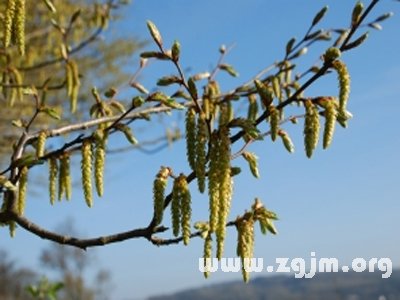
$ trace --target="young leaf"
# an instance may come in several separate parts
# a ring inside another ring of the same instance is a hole
[[[343,50],[349,50],[357,47],[361,45],[368,37],[369,32],[367,32],[365,33],[354,41],[348,44],[343,47]]]
[[[312,22],[312,26],[315,26],[325,15],[328,10],[328,6],[326,6],[320,10],[315,16]]]
[[[382,15],[377,18],[376,18],[374,22],[381,22],[393,16],[394,15],[393,12],[388,12],[390,13],[386,13]]]
[[[286,46],[286,54],[287,56],[290,52],[291,53],[292,50],[295,42],[297,41],[295,40],[297,39],[293,38],[289,40]]]
[[[226,64],[220,64],[219,67],[221,70],[225,71],[233,77],[238,77],[239,75],[237,71],[230,65]]]
[[[360,1],[358,1],[353,9],[352,14],[352,18],[351,25],[354,26],[358,24],[360,20],[364,7],[363,3]]]
[[[166,54],[161,52],[153,51],[145,51],[147,52],[142,52],[140,55],[140,57],[145,59],[148,58],[154,58],[162,60],[169,60],[170,58],[171,57]]]
[[[49,107],[45,107],[41,109],[41,112],[43,112],[52,118],[58,120],[62,119],[61,118],[60,116],[55,109]]]
[[[191,95],[191,97],[195,100],[199,99],[198,98],[198,95],[196,86],[193,78],[191,76],[188,80],[188,85],[189,91]]]
[[[167,86],[173,84],[178,84],[182,82],[181,78],[177,76],[164,76],[157,81],[157,85],[162,86]]]
[[[180,43],[176,40],[175,40],[171,50],[172,55],[172,59],[176,62],[179,60],[180,54]]]
[[[162,47],[162,43],[163,43],[161,35],[155,24],[152,21],[148,20],[147,22],[147,26],[153,39],[160,48]]]
[[[146,94],[150,93],[149,92],[143,85],[137,82],[132,82],[131,81],[130,86],[134,88],[141,93]]]

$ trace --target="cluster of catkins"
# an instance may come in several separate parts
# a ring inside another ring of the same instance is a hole
[[[260,138],[260,134],[255,126],[258,111],[257,94],[266,113],[270,131],[268,133],[274,142],[279,136],[288,152],[294,152],[294,146],[287,132],[281,129],[282,118],[283,114],[281,83],[275,77],[265,82],[255,79],[253,91],[248,94],[249,103],[247,119],[233,117],[232,105],[230,100],[220,101],[220,92],[216,81],[210,81],[206,87],[199,106],[191,106],[187,109],[185,121],[187,158],[189,165],[196,175],[199,192],[204,194],[207,180],[209,203],[209,222],[196,223],[196,228],[201,231],[204,241],[204,258],[211,257],[213,236],[216,241],[216,257],[220,260],[223,254],[227,221],[231,205],[233,181],[236,169],[231,166],[231,139],[230,132],[232,127],[240,127],[245,133],[243,137],[246,141]],[[317,146],[320,133],[320,116],[325,117],[325,123],[323,137],[323,149],[327,148],[331,144],[336,122],[345,127],[347,122],[351,115],[346,111],[346,106],[350,88],[350,78],[345,64],[339,60],[340,52],[337,48],[329,48],[324,56],[325,63],[338,74],[339,88],[339,98],[328,96],[312,98],[300,98],[295,100],[305,108],[304,123],[304,144],[307,157],[311,157],[314,150]],[[253,250],[253,226],[256,221],[260,222],[262,232],[277,233],[271,221],[276,219],[276,215],[265,209],[258,199],[250,212],[245,213],[234,222],[238,232],[238,248],[237,253],[242,259],[251,257]],[[182,174],[174,179],[171,205],[173,234],[177,236],[181,234],[185,244],[189,243],[190,234],[190,194],[186,176]],[[154,182],[154,204],[156,225],[160,224],[165,206],[165,197],[164,193],[168,177],[172,176],[172,170],[166,167],[162,167]],[[254,177],[258,178],[259,174],[256,154],[243,150],[240,155],[248,162],[250,170]],[[187,85],[197,100],[197,91],[193,81],[189,80]],[[244,279],[248,281],[248,273],[244,267],[243,272]],[[273,104],[274,97],[281,100],[277,105]],[[290,75],[285,74],[285,78],[290,82]]]
[[[5,26],[4,35],[4,46],[7,47],[11,44],[12,41],[16,41],[15,42],[21,55],[24,55],[25,51],[25,18],[26,14],[25,7],[25,0],[7,0],[7,4],[4,17],[4,28]]]

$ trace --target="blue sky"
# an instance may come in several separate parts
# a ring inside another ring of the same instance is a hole
[[[390,257],[396,267],[400,267],[400,238],[396,231],[400,206],[400,161],[398,155],[400,144],[398,129],[400,63],[397,58],[400,45],[398,34],[399,23],[399,5],[393,1],[383,0],[371,16],[376,16],[389,11],[395,12],[395,16],[383,24],[383,32],[373,31],[365,44],[343,56],[351,74],[352,84],[349,108],[354,116],[346,130],[337,128],[332,146],[327,150],[318,149],[311,160],[306,158],[303,148],[302,125],[284,127],[289,131],[296,146],[295,154],[288,154],[279,143],[272,143],[268,140],[251,146],[249,150],[256,152],[260,159],[261,179],[253,179],[246,169],[236,180],[231,217],[236,217],[252,204],[254,197],[260,197],[268,208],[278,213],[280,219],[276,224],[279,232],[277,236],[257,236],[255,255],[270,263],[277,257],[310,257],[310,252],[315,251],[318,257],[337,257],[342,264],[349,264],[353,258]],[[131,38],[149,39],[145,20],[152,20],[159,28],[167,45],[178,39],[182,46],[182,64],[191,74],[212,70],[218,58],[218,49],[221,44],[236,45],[226,59],[239,71],[241,77],[233,79],[220,73],[221,87],[228,89],[247,81],[260,70],[282,57],[286,42],[293,36],[301,38],[316,12],[325,5],[329,5],[329,12],[320,27],[327,28],[348,26],[353,1],[311,1],[305,5],[303,1],[222,0],[184,1],[137,0],[124,10],[124,19],[111,28],[113,34]],[[27,209],[27,216],[44,227],[54,228],[69,216],[73,216],[77,229],[87,236],[95,236],[147,225],[152,207],[151,181],[161,165],[171,166],[176,173],[189,171],[184,158],[184,144],[180,142],[153,156],[134,151],[110,157],[106,170],[107,185],[104,199],[96,200],[94,208],[88,209],[85,205],[79,188],[75,188],[73,201],[49,207],[45,189],[31,194]],[[172,292],[184,288],[193,287],[241,278],[240,274],[215,273],[206,281],[196,268],[202,252],[202,240],[196,239],[187,248],[182,245],[156,248],[144,240],[133,240],[88,251],[88,256],[95,252],[102,266],[111,270],[116,288],[112,299],[140,299],[150,295]],[[0,247],[5,249],[22,264],[41,267],[36,264],[41,249],[48,243],[21,230],[17,231],[17,237],[11,240],[3,229],[0,233]],[[154,87],[157,77],[174,71],[163,61],[152,64],[142,75],[141,80],[147,87]],[[337,95],[336,76],[331,75],[311,86],[308,95]],[[141,123],[134,127],[143,140],[147,134],[162,134],[165,125],[175,122],[178,118],[165,118],[149,130],[141,131],[147,124]],[[299,61],[299,71],[315,63],[329,44],[320,44]],[[195,195],[194,200],[195,219],[207,219],[207,197]],[[236,232],[229,228],[226,256],[234,256]],[[128,67],[135,71],[139,58],[135,56]],[[150,42],[146,49],[156,49]],[[116,138],[113,143],[121,144]]]

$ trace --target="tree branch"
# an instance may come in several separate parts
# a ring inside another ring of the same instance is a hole
[[[85,250],[90,247],[103,246],[108,244],[120,242],[128,239],[139,238],[144,238],[151,241],[151,236],[155,233],[160,233],[166,231],[168,228],[162,226],[155,228],[140,228],[114,234],[92,238],[85,239],[64,235],[58,234],[40,227],[26,218],[15,213],[16,212],[0,212],[0,222],[5,223],[10,221],[14,221],[24,229],[44,239],[52,241],[60,244],[74,246]]]
[[[0,212],[0,223],[5,223],[14,221],[26,230],[44,239],[50,240],[59,243],[74,246],[85,250],[89,247],[100,246],[135,238],[145,238],[157,246],[175,244],[182,242],[182,237],[170,239],[162,239],[153,235],[156,233],[161,233],[167,231],[167,227],[156,225],[156,220],[154,215],[147,227],[135,229],[115,234],[86,239],[82,239],[58,234],[40,227],[25,217],[18,215],[12,207],[8,207],[5,211]],[[132,108],[125,113],[118,116],[106,117],[66,126],[48,131],[48,137],[56,136],[81,130],[85,130],[91,127],[108,122],[114,122],[107,129],[111,129],[114,125],[121,121],[126,119],[133,120],[138,118],[142,118],[146,115],[171,111],[171,107],[161,106],[146,108],[136,112]],[[326,73],[332,66],[332,61],[325,60],[321,68],[310,78],[292,95],[275,107],[280,110],[292,103],[299,100],[300,94]],[[346,51],[346,47],[350,42],[351,38],[360,26],[362,22],[379,0],[372,0],[358,22],[352,26],[348,35],[340,47],[341,50]],[[21,156],[25,145],[31,139],[37,138],[38,133],[28,134],[28,127],[21,137],[13,156],[13,161]],[[102,30],[100,27],[94,34],[71,51],[70,53],[78,51],[94,40]],[[63,60],[63,58],[59,58],[22,69],[26,71],[56,63]],[[175,65],[182,80],[184,87],[190,92],[183,73],[180,66],[177,61],[171,60]],[[245,131],[243,130],[229,137],[232,144],[236,142],[245,135]],[[255,121],[256,127],[269,116],[269,110],[265,110],[263,114]],[[164,204],[164,209],[168,207],[172,199],[172,191],[165,197]],[[56,151],[63,151],[72,144],[82,141],[81,136]],[[185,103],[186,106],[196,106],[201,112],[201,108],[197,100],[192,94],[193,103]],[[187,182],[190,183],[196,178],[196,174],[193,170],[186,178]],[[15,203],[16,193],[7,191],[7,196],[11,196],[10,203]],[[200,236],[202,232],[193,232],[190,237],[192,238]],[[12,180],[16,175],[16,168],[13,168],[11,176]],[[232,226],[236,223],[232,221],[225,226]],[[281,121],[286,123],[290,118]],[[159,44],[161,52],[165,52]],[[238,156],[233,155],[233,159]],[[265,135],[269,135],[268,131]],[[245,144],[245,148],[249,144]]]

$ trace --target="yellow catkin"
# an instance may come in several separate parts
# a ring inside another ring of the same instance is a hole
[[[70,158],[68,154],[64,154],[60,159],[59,181],[59,188],[58,199],[61,200],[65,193],[66,198],[67,200],[71,199],[72,188],[70,170]]]
[[[212,135],[211,140],[209,173],[209,185],[208,183],[210,202],[209,206],[210,214],[209,220],[210,228],[210,232],[215,232],[217,239],[217,258],[221,259],[223,252],[226,229],[226,223],[230,208],[230,204],[232,195],[232,184],[230,162],[230,149],[229,128],[226,126],[222,126],[219,131],[215,131]],[[223,117],[219,120],[224,122]]]
[[[4,46],[7,47],[10,45],[13,31],[13,22],[15,14],[16,8],[16,0],[7,0],[7,6],[5,11],[4,20],[4,34],[3,32],[4,40]]]
[[[58,200],[60,201],[63,197],[65,193],[65,185],[66,167],[65,161],[62,156],[60,159],[60,165],[58,177]]]
[[[211,81],[208,86],[208,93],[210,100],[210,112],[211,116],[210,117],[211,119],[216,118],[217,115],[219,111],[219,107],[220,106],[216,105],[217,99],[217,97],[219,97],[221,93],[219,85],[217,81]]]
[[[12,106],[13,106],[17,97],[17,90],[14,88],[12,88],[8,96],[9,96],[7,100],[9,101],[7,101],[11,107]]]
[[[53,205],[55,201],[56,197],[57,178],[58,172],[58,168],[57,159],[52,157],[48,160],[49,168],[49,195],[50,203]]]
[[[23,215],[25,207],[28,178],[28,170],[29,170],[27,166],[23,166],[20,171],[19,184],[18,196],[17,207],[17,211],[18,215]]]
[[[277,137],[279,129],[280,115],[279,110],[275,107],[272,105],[269,106],[270,118],[270,133],[272,141],[275,141]]]
[[[14,238],[15,236],[17,225],[15,221],[9,221],[9,233],[11,238]]]
[[[83,188],[84,196],[86,203],[89,207],[92,207],[93,203],[92,188],[92,148],[91,143],[89,140],[85,140],[82,144],[81,153],[82,157],[81,161],[82,183]]]
[[[78,98],[79,90],[81,84],[80,82],[78,65],[77,64],[74,60],[69,60],[67,64],[67,72],[66,76],[67,82],[67,91],[68,95],[70,98],[70,110],[73,114],[76,111]]]
[[[167,183],[168,177],[170,176],[171,172],[170,168],[166,167],[161,167],[160,171],[157,174],[153,184],[153,195],[154,215],[154,219],[155,225],[159,225],[162,221],[163,217],[164,205],[165,194],[165,190]]]
[[[22,76],[18,69],[13,67],[9,69],[12,75],[13,83],[17,85],[18,87],[15,88],[15,94],[14,98],[16,97],[20,101],[24,100],[23,99],[23,90],[22,86],[23,82]],[[10,101],[10,106],[13,106],[14,102],[13,104],[14,101]],[[13,100],[12,98],[11,100]]]
[[[242,266],[242,274],[244,282],[248,282],[249,278],[249,274],[245,268],[245,259],[248,259],[249,264],[253,256],[254,242],[254,222],[252,219],[246,220],[248,219],[239,219],[237,222],[238,239],[237,246],[237,255],[241,258]]]
[[[205,93],[203,96],[202,106],[202,110],[204,114],[206,120],[209,120],[211,116],[210,114],[210,110],[211,102],[209,95]],[[207,92],[207,87],[206,90]]]
[[[276,98],[280,100],[281,100],[282,95],[281,90],[280,84],[279,77],[273,77],[272,82],[272,88]]]
[[[25,0],[15,0],[16,2],[15,13],[13,22],[15,27],[15,38],[18,48],[20,54],[23,55],[25,54],[25,13],[26,15],[25,6]]]
[[[217,258],[221,259],[223,254],[225,237],[226,233],[226,224],[230,210],[231,201],[232,195],[232,188],[231,167],[230,163],[231,149],[231,145],[229,135],[229,129],[226,125],[219,130],[220,134],[219,135],[220,140],[219,151],[218,167],[220,171],[219,178],[219,206],[218,213],[219,213],[217,229],[216,228],[217,248]]]
[[[104,137],[96,142],[95,159],[94,163],[95,177],[94,175],[96,190],[99,197],[103,196],[104,190],[104,170],[105,166],[106,150],[106,137]]]
[[[47,135],[45,131],[43,131],[39,133],[37,141],[36,154],[38,158],[43,156],[45,152],[45,145],[47,137]]]
[[[204,241],[203,255],[205,266],[207,266],[207,260],[211,260],[212,256],[212,239],[210,234],[207,234],[207,235]],[[206,269],[204,273],[205,278],[208,278],[209,274],[209,273]]]
[[[258,110],[257,97],[255,94],[251,94],[248,96],[249,104],[248,109],[248,113],[247,118],[252,121],[254,121],[257,119],[258,115]]]
[[[181,192],[178,178],[177,177],[174,181],[172,193],[171,206],[171,214],[172,224],[173,234],[176,238],[178,236],[180,232],[181,218]]]
[[[215,232],[218,223],[219,211],[219,196],[220,174],[220,170],[218,166],[219,156],[219,148],[220,140],[217,131],[214,131],[211,136],[210,153],[210,160],[208,176],[208,182],[209,204],[209,217],[210,231],[211,233]]]
[[[190,192],[186,178],[183,174],[179,176],[180,191],[181,199],[181,215],[182,213],[181,219],[182,235],[184,244],[187,245],[189,244],[191,232],[191,197]]]
[[[342,61],[338,60],[337,60],[332,63],[332,66],[336,71],[338,75],[339,87],[339,111],[342,112],[346,112],[346,108],[349,96],[350,90],[350,76],[346,66]]]
[[[73,88],[74,81],[73,76],[74,76],[70,61],[69,60],[66,64],[65,62],[65,76],[67,93],[68,97],[71,97]]]
[[[185,120],[186,134],[186,152],[188,161],[190,166],[192,170],[196,170],[196,113],[194,108],[189,108],[187,111]]]
[[[317,107],[310,100],[306,100],[305,103],[306,113],[304,127],[304,141],[307,158],[311,158],[312,154],[318,143],[320,126],[319,121],[319,115]]]
[[[328,148],[332,141],[337,117],[337,112],[335,104],[333,101],[327,101],[325,105],[325,113],[324,111],[325,118],[325,122],[323,138],[323,147],[324,149]]]
[[[220,107],[219,126],[221,127],[227,124],[231,121],[232,117],[232,106],[229,101],[229,103],[223,103],[219,105]]]
[[[204,117],[199,117],[197,124],[196,143],[196,164],[195,168],[198,186],[200,193],[204,193],[205,189],[206,167],[206,155],[207,133],[207,125]]]

